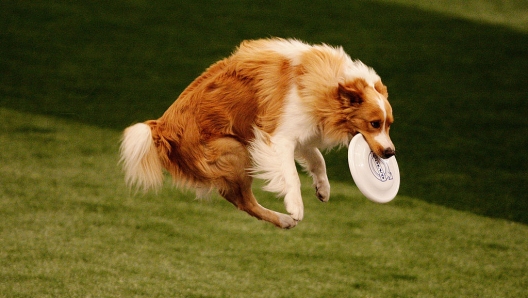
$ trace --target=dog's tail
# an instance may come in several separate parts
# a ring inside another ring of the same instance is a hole
[[[145,123],[138,123],[127,128],[124,133],[120,148],[120,163],[122,164],[125,174],[125,182],[130,187],[135,187],[139,190],[147,191],[150,189],[159,189],[163,183],[163,167],[154,142],[151,127]]]

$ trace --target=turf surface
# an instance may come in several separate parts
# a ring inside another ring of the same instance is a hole
[[[391,204],[381,205],[368,202],[351,183],[332,182],[332,199],[326,204],[318,202],[306,176],[302,179],[306,218],[294,229],[285,231],[250,217],[223,200],[214,197],[211,202],[194,200],[192,194],[179,192],[168,186],[156,195],[132,196],[122,183],[122,175],[116,167],[118,132],[54,118],[28,114],[0,108],[0,147],[2,187],[0,191],[0,291],[3,297],[474,297],[522,297],[528,283],[526,271],[528,239],[528,229],[525,225],[504,220],[491,219],[430,204],[414,198],[399,195]],[[270,194],[254,189],[261,204],[276,210],[283,210],[282,203]]]

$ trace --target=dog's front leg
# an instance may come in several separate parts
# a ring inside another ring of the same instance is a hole
[[[324,158],[320,151],[317,147],[301,147],[297,149],[296,154],[299,158],[299,161],[306,171],[312,176],[313,180],[313,184],[316,191],[316,195],[320,201],[325,202],[329,201],[330,193],[330,186],[326,171],[326,167]]]
[[[295,221],[302,221],[304,214],[304,208],[301,193],[301,185],[295,164],[295,144],[284,140],[281,142],[276,142],[274,151],[277,152],[277,158],[281,165],[281,173],[283,185],[283,193],[285,193],[284,201],[286,210]]]
[[[301,186],[295,163],[295,141],[280,135],[276,135],[270,140],[262,137],[258,130],[256,130],[257,137],[250,147],[250,152],[253,164],[252,171],[253,176],[267,181],[267,185],[265,185],[263,189],[270,192],[275,192],[284,197],[285,207],[289,214],[296,221],[303,220],[304,210],[300,187]]]

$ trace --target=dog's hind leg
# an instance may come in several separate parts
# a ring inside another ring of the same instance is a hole
[[[264,208],[258,203],[251,190],[251,177],[247,176],[246,181],[237,181],[231,184],[229,189],[222,190],[220,194],[239,209],[246,212],[250,215],[262,220],[269,222],[280,228],[287,229],[295,227],[297,223],[291,216]]]
[[[209,146],[210,150],[214,152],[213,162],[209,161],[209,167],[215,175],[216,186],[220,194],[239,209],[246,212],[250,215],[273,224],[278,227],[286,229],[292,228],[296,226],[297,222],[289,215],[273,211],[262,207],[257,201],[252,191],[252,178],[249,174],[250,161],[248,152],[244,145],[232,138],[223,138],[212,142]]]

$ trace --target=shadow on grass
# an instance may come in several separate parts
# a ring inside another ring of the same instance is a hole
[[[5,4],[0,14],[0,68],[2,72],[0,83],[0,105],[26,112],[47,114],[120,130],[131,123],[159,117],[185,87],[208,65],[229,54],[241,40],[271,36],[294,37],[309,41],[343,45],[347,52],[375,68],[388,86],[396,118],[392,133],[402,177],[401,193],[435,203],[484,215],[527,223],[528,159],[524,153],[528,140],[527,100],[528,38],[526,34],[503,28],[470,22],[399,6],[353,1],[284,1],[273,4],[256,1],[241,1],[234,3],[195,1],[176,3],[172,1],[142,2],[32,3],[14,2]],[[352,181],[345,162],[346,155],[342,149],[327,156],[330,179]]]

